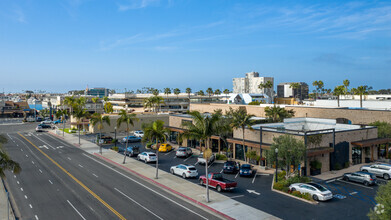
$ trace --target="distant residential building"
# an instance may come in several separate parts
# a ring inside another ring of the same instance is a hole
[[[277,85],[277,97],[280,98],[297,98],[301,100],[306,99],[308,99],[309,95],[309,88],[307,83],[303,82],[299,82],[300,86],[298,89],[295,89],[291,87],[291,84],[293,83],[281,83]]]
[[[248,72],[250,73],[246,73],[246,77],[244,78],[233,78],[233,93],[243,93],[262,94],[273,94],[274,80],[274,78],[272,77],[259,77],[259,73],[257,72]],[[259,85],[263,83],[266,83],[267,81],[271,81],[273,85],[273,88],[261,89],[260,90]]]
[[[251,102],[257,101],[261,103],[268,103],[266,102],[270,99],[269,98],[266,94],[236,94],[234,93],[230,95],[229,100],[229,104],[248,104]]]
[[[109,89],[103,88],[93,88],[89,89],[88,86],[85,91],[85,95],[98,96],[100,98],[102,98],[109,95]]]

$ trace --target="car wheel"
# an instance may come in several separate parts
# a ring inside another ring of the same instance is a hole
[[[199,185],[204,185],[204,183],[202,179],[200,179],[199,183],[201,184]]]
[[[385,174],[384,173],[383,178],[386,180],[390,179],[390,175],[389,174]]]
[[[144,159],[144,162],[147,163],[147,159]]]
[[[344,176],[343,179],[345,181],[349,181],[349,178],[346,176]]]
[[[174,174],[174,170],[172,169],[170,169],[171,174]]]
[[[317,195],[313,195],[312,199],[313,197],[313,200],[318,201],[319,199]]]
[[[218,192],[221,192],[222,190],[221,186],[219,185],[218,184],[216,188]]]
[[[368,170],[364,169],[365,170],[361,170],[364,172],[368,172]]]
[[[292,192],[297,190],[293,187],[291,190]]]
[[[369,182],[365,181],[364,180],[364,185],[367,186],[369,185]]]
[[[137,160],[140,161],[140,157],[137,157]]]
[[[183,172],[182,176],[185,180],[186,177],[186,174],[184,173]]]

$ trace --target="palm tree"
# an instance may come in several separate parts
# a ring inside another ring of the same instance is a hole
[[[21,169],[20,164],[12,160],[2,147],[2,145],[7,143],[7,138],[6,138],[2,135],[0,135],[0,176],[1,178],[5,178],[5,172],[6,170],[10,170],[14,172],[15,174],[20,173]]]
[[[174,94],[177,95],[177,99],[178,97],[178,96],[180,93],[181,92],[179,88],[175,88],[173,91]]]
[[[131,113],[133,114],[128,114],[126,110],[121,109],[120,113],[119,114],[120,117],[117,120],[117,127],[120,127],[124,122],[126,125],[126,145],[124,153],[125,154],[123,162],[123,164],[125,164],[127,151],[128,144],[129,130],[129,125],[135,126],[134,125],[134,121],[139,121],[139,120],[136,115],[137,114]]]
[[[75,100],[76,104],[80,106],[85,106],[85,105],[87,101],[88,100],[84,97],[79,97],[79,98]]]
[[[267,81],[264,83],[259,84],[258,88],[263,89],[264,94],[265,93],[265,89],[268,89],[266,90],[270,92],[269,93],[268,96],[269,94],[270,103],[272,103],[273,99],[271,90],[273,87],[273,83],[271,81]],[[266,93],[267,95],[267,92]]]
[[[215,95],[220,95],[221,93],[222,92],[218,89],[217,88],[214,92]]]
[[[275,106],[271,107],[267,106],[265,109],[265,116],[272,120],[272,122],[282,122],[284,118],[290,118],[294,116],[294,111],[292,110],[288,110],[288,111],[284,108],[274,105]]]
[[[237,110],[233,110],[231,107],[229,111],[228,110],[228,115],[232,118],[231,125],[232,128],[237,129],[242,129],[242,144],[244,157],[247,162],[246,156],[245,145],[245,129],[246,127],[251,130],[253,130],[253,128],[251,126],[255,124],[255,121],[250,118],[254,117],[254,115],[250,114],[248,114],[246,109],[244,108],[238,108]]]
[[[158,96],[159,94],[159,90],[157,89],[152,89],[152,93],[154,96]]]
[[[219,119],[216,124],[216,126],[215,135],[219,136],[226,146],[228,146],[227,139],[227,138],[232,137],[232,134],[233,130],[231,126],[232,118],[230,115],[223,116],[221,108],[217,110],[215,110],[214,114],[216,114],[219,118]]]
[[[153,100],[152,98],[154,97],[148,97],[150,98],[145,98],[144,100],[144,104],[143,102],[144,109],[150,110],[151,108],[152,110],[154,103],[153,105]]]
[[[76,102],[76,98],[73,96],[68,96],[64,98],[64,104],[68,106],[70,109],[69,113],[70,112],[71,115],[73,112],[73,106],[74,106]]]
[[[315,101],[317,98],[317,94],[323,89],[324,85],[323,81],[319,80],[320,81],[315,81],[311,84],[316,88],[316,96]]]
[[[207,149],[210,149],[210,137],[215,133],[216,129],[216,124],[220,117],[216,114],[212,114],[211,116],[203,116],[200,112],[196,111],[192,111],[188,113],[192,117],[192,121],[184,121],[182,126],[187,129],[183,134],[184,138],[190,139],[199,140],[200,146],[203,142]],[[208,178],[206,178],[206,202],[209,202],[209,183]],[[204,158],[206,159],[205,169],[206,177],[208,176],[208,158]],[[204,157],[206,154],[204,150]]]
[[[190,102],[190,94],[191,96],[192,89],[188,87],[187,89],[186,87],[186,93],[188,94],[189,100]]]
[[[64,137],[65,129],[65,119],[67,115],[68,117],[68,113],[67,109],[61,110],[61,109],[56,112],[56,117],[59,118],[61,117],[61,120],[63,124],[63,135]]]
[[[104,109],[105,113],[111,113],[115,110],[113,110],[113,106],[111,102],[105,102],[104,105]]]
[[[352,89],[354,91],[355,95],[360,95],[360,108],[362,108],[362,96],[364,95],[368,95],[370,89],[372,89],[372,87],[369,87],[366,85],[362,86],[359,86],[355,89],[354,90]]]
[[[343,84],[345,89],[345,94],[344,92],[345,95],[349,94],[349,89],[348,88],[350,84],[350,81],[348,79],[344,79],[346,80],[343,80]]]
[[[90,100],[94,103],[95,103],[95,114],[97,111],[97,102],[99,101],[99,97],[95,97]]]
[[[74,111],[72,115],[76,118],[77,122],[78,131],[79,135],[79,146],[80,144],[80,123],[82,120],[82,119],[86,118],[89,114],[84,107],[84,106],[78,104],[73,107],[75,109],[73,109]]]
[[[155,112],[159,112],[157,111],[160,110],[160,106],[163,102],[164,104],[164,99],[160,96],[154,96],[150,97],[153,108],[154,106]]]
[[[169,88],[164,88],[164,93],[168,99],[168,95],[171,94],[171,89]]]
[[[300,83],[290,83],[290,88],[294,89],[295,93],[294,98],[298,98],[295,96],[297,96],[297,92],[300,87],[301,87]],[[300,99],[301,101],[301,98]]]
[[[214,93],[212,88],[210,86],[206,91],[209,97]]]
[[[95,112],[92,116],[90,120],[90,122],[94,127],[96,124],[99,130],[99,139],[101,139],[101,131],[104,127],[103,126],[104,123],[108,124],[110,127],[110,120],[109,116],[103,116],[102,114]],[[102,145],[98,141],[100,148],[100,152],[102,155]]]
[[[205,95],[203,90],[201,90],[196,93],[200,96],[204,96]]]
[[[226,95],[227,95],[231,92],[227,89],[226,89],[222,92]]]
[[[166,142],[168,134],[170,130],[166,128],[164,128],[164,122],[160,120],[157,120],[149,124],[143,126],[144,135],[143,139],[149,142],[155,142],[156,146],[158,146],[158,142],[162,143]],[[156,151],[157,158],[156,165],[156,179],[158,179],[159,150],[157,147]]]
[[[346,94],[345,93],[345,86],[343,85],[339,85],[341,86],[336,86],[333,91],[333,95],[337,96],[337,99],[338,107],[340,107],[340,95]]]

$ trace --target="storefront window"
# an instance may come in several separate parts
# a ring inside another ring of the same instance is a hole
[[[247,146],[245,146],[244,152],[243,149],[242,145],[238,144],[236,144],[235,147],[235,159],[244,160],[245,160],[245,152],[247,152]]]
[[[362,162],[362,148],[358,147],[353,147],[352,150],[352,161],[354,165],[359,164],[363,163]]]

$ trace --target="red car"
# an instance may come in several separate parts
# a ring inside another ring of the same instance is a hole
[[[237,182],[233,181],[223,178],[223,175],[220,173],[209,173],[208,175],[209,187],[216,188],[217,191],[220,192],[223,190],[227,191],[235,189],[236,185],[237,187]],[[206,179],[205,175],[199,177],[199,181],[200,185],[206,185]]]

